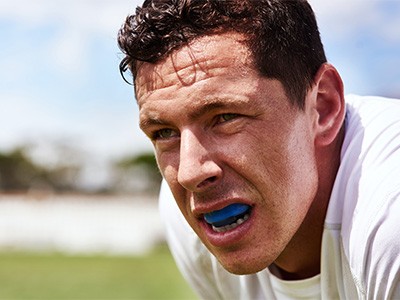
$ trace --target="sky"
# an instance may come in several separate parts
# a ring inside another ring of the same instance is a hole
[[[140,0],[0,0],[0,151],[8,151],[20,145],[34,145],[36,158],[48,162],[55,159],[54,146],[70,147],[80,153],[87,165],[86,180],[96,182],[107,180],[105,166],[109,161],[152,149],[151,144],[138,128],[138,111],[131,86],[127,85],[120,77],[118,65],[123,56],[118,48],[116,40],[117,33],[126,16],[134,11]],[[316,13],[328,60],[336,66],[344,80],[346,93],[400,97],[400,0],[309,0]]]

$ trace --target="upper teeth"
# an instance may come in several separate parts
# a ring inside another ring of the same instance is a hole
[[[244,218],[240,218],[235,222],[231,224],[224,226],[218,227],[212,226],[212,228],[215,232],[219,232],[220,233],[225,232],[229,230],[231,230],[235,228],[246,221],[249,218],[249,214],[246,214],[242,217]]]

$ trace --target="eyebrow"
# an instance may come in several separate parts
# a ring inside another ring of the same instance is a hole
[[[191,120],[197,119],[201,116],[210,111],[220,109],[229,106],[220,99],[218,99],[209,102],[203,105],[197,110],[189,114],[188,115],[189,119],[193,119]]]
[[[143,120],[140,120],[139,125],[139,127],[143,130],[144,130],[149,127],[154,126],[162,126],[169,125],[169,124],[157,118],[147,118]]]
[[[214,98],[212,99],[206,99],[201,101],[206,101],[206,103],[202,104],[198,109],[192,112],[187,115],[190,120],[195,120],[199,118],[203,115],[210,111],[217,110],[223,108],[235,108],[248,102],[239,99],[235,99],[235,101],[230,101],[225,98]],[[162,120],[157,117],[148,117],[140,121],[139,125],[142,130],[148,127],[153,126],[167,126],[172,125],[169,123]]]

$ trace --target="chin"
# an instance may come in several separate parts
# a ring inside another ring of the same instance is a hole
[[[269,267],[269,265],[273,263],[271,262],[262,262],[261,260],[255,261],[252,262],[251,259],[244,258],[242,259],[234,259],[230,261],[222,260],[218,259],[220,263],[223,267],[226,270],[230,273],[237,275],[247,275],[254,274],[263,270]]]

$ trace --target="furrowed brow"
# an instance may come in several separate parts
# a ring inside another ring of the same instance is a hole
[[[221,101],[216,101],[214,102],[207,103],[203,105],[197,110],[189,114],[189,118],[192,119],[196,119],[208,112],[226,107],[228,106]]]
[[[154,126],[161,126],[168,125],[167,123],[157,118],[152,118],[148,117],[150,118],[145,118],[141,120],[140,121],[139,125],[141,129],[141,130],[145,131],[148,128]]]
[[[196,109],[187,113],[186,117],[190,120],[196,120],[200,118],[204,115],[213,111],[221,109],[229,109],[238,108],[248,104],[248,101],[245,99],[238,99],[215,98],[208,100],[207,99],[201,100],[206,103],[201,103]],[[158,118],[157,114],[150,113],[142,117],[139,124],[140,128],[144,131],[150,127],[157,126],[171,126],[170,122]]]
[[[213,99],[208,101],[204,104],[200,106],[197,110],[189,114],[189,118],[194,119],[196,119],[210,111],[222,109],[237,108],[246,103],[248,102],[246,101],[237,99],[233,99],[215,98]]]

